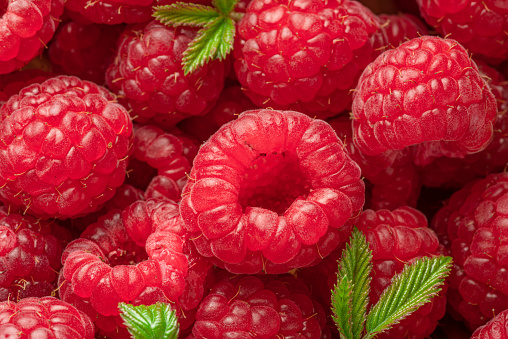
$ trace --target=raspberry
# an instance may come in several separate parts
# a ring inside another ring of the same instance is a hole
[[[130,26],[124,31],[119,40],[119,46],[115,63],[108,68],[106,78],[108,86],[115,92],[125,99],[125,106],[131,108],[137,122],[146,123],[151,119],[168,126],[172,126],[184,118],[194,115],[203,115],[212,108],[222,90],[226,74],[225,63],[217,60],[203,66],[191,74],[185,75],[181,65],[182,55],[191,40],[195,37],[197,30],[185,27],[173,28],[166,27],[154,20],[149,23]]]
[[[310,291],[303,281],[291,276],[284,276],[279,278],[264,276],[241,276],[226,277],[217,281],[212,287],[209,293],[200,304],[196,314],[196,320],[190,338],[202,339],[249,338],[321,338],[322,333],[326,331],[324,327],[326,322],[324,310],[322,306],[312,298]]]
[[[506,113],[508,110],[508,84],[503,76],[493,68],[480,61],[476,61],[483,78],[486,79],[489,86],[497,101],[498,111],[497,120],[493,127],[494,131],[493,139],[486,149],[478,153],[467,155],[462,159],[443,157],[437,158],[430,164],[421,169],[421,175],[423,184],[430,187],[439,187],[443,186],[457,188],[464,186],[468,182],[479,177],[483,177],[491,173],[501,172],[505,169],[508,156],[508,136],[505,134],[508,129],[508,116]]]
[[[505,32],[508,30],[508,10],[504,1],[484,1],[462,0],[447,1],[431,0],[417,0],[420,9],[420,13],[430,26],[433,26],[441,35],[449,37],[456,40],[471,52],[495,60],[501,61],[508,58],[508,37]]]
[[[72,20],[61,25],[58,30],[48,49],[48,53],[52,66],[54,72],[77,76],[83,80],[88,80],[100,84],[105,84],[105,72],[108,66],[113,62],[115,53],[114,47],[119,36],[123,29],[122,25],[113,26],[92,24],[88,25],[80,24]]]
[[[350,227],[344,228],[345,222],[362,208],[364,201],[364,186],[358,165],[352,161],[331,127],[324,121],[312,119],[301,113],[291,111],[256,110],[244,112],[237,119],[222,126],[200,149],[195,159],[189,180],[183,191],[180,209],[184,223],[201,255],[215,258],[213,262],[235,273],[256,273],[263,270],[269,273],[286,272],[293,268],[315,264],[348,237]]]
[[[396,48],[402,43],[408,40],[419,37],[423,35],[428,35],[428,31],[424,23],[416,16],[409,14],[390,15],[384,14],[379,15],[380,24],[380,30],[375,34],[381,34],[387,48]]]
[[[8,74],[0,75],[0,91],[4,93],[7,97],[5,101],[10,97],[17,94],[25,87],[35,83],[41,83],[46,80],[50,78],[55,76],[53,73],[47,72],[37,69],[26,69],[28,70],[23,70],[13,73]]]
[[[209,113],[203,116],[190,117],[182,121],[178,126],[180,128],[187,133],[204,142],[224,124],[237,118],[238,115],[247,110],[255,109],[256,107],[243,92],[240,86],[235,85],[225,89],[222,91],[216,104]]]
[[[70,304],[52,297],[44,297],[42,298],[28,298],[21,300],[17,303],[10,301],[0,303],[0,337],[5,338],[61,338],[94,339],[94,327],[89,317],[82,312],[78,311],[74,306]]]
[[[59,76],[25,88],[8,100],[0,109],[0,140],[0,186],[0,199],[15,206],[23,206],[29,213],[45,218],[57,217],[62,219],[86,214],[94,211],[115,194],[115,189],[123,183],[126,167],[126,157],[130,144],[132,125],[125,109],[113,101],[112,95],[104,89],[90,82],[82,81],[75,77]]]
[[[62,252],[62,243],[59,239],[71,238],[67,231],[56,224],[38,220],[32,217],[9,212],[8,208],[0,207],[0,235],[1,240],[0,251],[0,301],[15,300],[26,297],[50,295],[55,288],[57,277],[56,271],[60,269],[60,259]],[[59,240],[54,236],[58,231]]]
[[[239,81],[246,90],[245,94],[258,106],[299,111],[323,119],[336,115],[348,108],[351,102],[349,91],[354,88],[361,71],[373,60],[373,42],[371,38],[378,28],[378,21],[374,14],[358,2],[346,0],[321,1],[317,0],[293,1],[271,1],[253,0],[249,5],[245,15],[238,25],[238,35],[245,40],[243,46],[235,55],[235,70]]]
[[[137,23],[151,20],[152,10],[152,6],[159,5],[169,5],[178,1],[172,0],[102,0],[98,1],[88,0],[67,0],[65,6],[71,17],[76,18],[84,19],[94,23],[113,25],[123,23]],[[209,4],[210,0],[192,0],[193,3]]]
[[[178,315],[189,308],[196,307],[203,293],[198,290],[210,266],[186,244],[186,234],[180,222],[178,207],[174,202],[166,201],[149,200],[145,202],[139,201],[130,205],[123,211],[112,211],[100,218],[97,223],[89,226],[78,239],[69,244],[62,255],[63,268],[59,278],[60,298],[73,304],[79,309],[88,314],[102,333],[114,338],[124,338],[128,335],[120,320],[117,303],[124,302],[136,305],[170,301],[175,303],[181,295],[184,299],[177,308]],[[189,261],[195,265],[189,270]]]
[[[453,40],[427,36],[414,39],[382,54],[365,70],[360,79],[353,100],[353,127],[355,144],[362,153],[368,156],[387,156],[399,153],[409,145],[416,165],[426,165],[438,156],[461,157],[484,150],[491,140],[497,110],[494,96],[480,75],[475,63],[471,61],[465,49]]]
[[[373,162],[372,159],[366,159],[356,148],[353,142],[351,123],[350,118],[346,116],[340,116],[329,120],[328,121],[339,137],[344,143],[351,157],[360,167],[364,176],[367,180],[367,189],[366,208],[379,209],[394,209],[398,207],[409,205],[415,207],[420,190],[419,174],[407,155],[401,156],[392,164],[388,166]]]
[[[473,330],[479,326],[484,324],[495,315],[508,308],[507,260],[505,240],[506,235],[503,226],[507,221],[506,213],[508,194],[508,173],[490,174],[484,179],[472,182],[452,195],[448,202],[435,216],[432,222],[432,226],[453,258],[454,262],[454,269],[449,279],[448,299],[451,308],[463,318],[469,328]]]
[[[422,257],[437,255],[439,243],[436,234],[427,227],[427,221],[424,215],[417,210],[410,207],[400,207],[391,212],[387,210],[365,210],[353,224],[365,234],[372,251],[373,259],[373,269],[369,304],[374,305],[378,300],[383,290],[391,283],[391,279],[396,273],[400,273],[406,263],[410,263]],[[379,335],[379,338],[426,338],[434,331],[440,319],[445,315],[446,299],[443,290],[440,295],[433,298],[431,302],[423,306],[389,331]],[[337,271],[337,261],[341,256],[341,249],[337,249],[315,267],[302,269],[299,274],[315,288],[313,288],[320,296],[320,300],[326,301],[326,305],[330,305],[331,290],[337,282],[336,275],[332,273]]]
[[[133,159],[146,164],[142,168],[150,167],[157,170],[157,176],[153,177],[145,192],[146,198],[165,197],[175,201],[180,201],[181,190],[186,184],[191,167],[194,152],[191,148],[198,148],[190,140],[185,138],[166,133],[160,128],[150,125],[136,127],[135,132],[133,152]],[[147,171],[143,169],[138,169],[134,167],[132,176],[141,176],[146,178]],[[190,151],[190,157],[185,154]]]
[[[10,73],[21,68],[39,54],[54,34],[59,22],[59,18],[63,12],[64,0],[42,0],[38,1],[30,0],[8,0],[2,2],[2,6],[0,6],[0,44],[2,47],[0,50],[0,74]]]
[[[486,324],[478,328],[472,335],[471,339],[499,339],[508,337],[507,327],[507,320],[508,309],[496,315]]]

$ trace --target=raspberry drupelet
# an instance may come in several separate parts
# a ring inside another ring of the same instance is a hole
[[[303,281],[292,276],[249,276],[241,275],[234,277],[226,275],[217,280],[206,297],[201,301],[196,314],[196,321],[188,339],[217,339],[240,338],[248,339],[261,338],[320,338],[324,337],[326,320],[323,308],[319,303],[312,298],[309,288]]]
[[[293,110],[306,113],[310,116],[323,119],[339,114],[350,106],[351,100],[350,89],[354,88],[361,72],[374,58],[374,52],[372,36],[378,29],[378,21],[375,15],[357,1],[341,0],[325,1],[315,0],[293,1],[271,1],[253,0],[247,8],[245,15],[238,25],[238,36],[245,41],[234,54],[236,76],[245,89],[245,93],[257,106]]]
[[[0,74],[7,74],[19,69],[28,63],[39,54],[52,37],[57,27],[64,8],[65,1],[61,0],[4,0],[0,5]]]
[[[26,298],[16,303],[12,301],[0,302],[0,337],[5,338],[16,338],[20,339],[41,338],[61,338],[84,339],[93,339],[95,332],[94,325],[88,316],[69,303],[60,300],[53,297],[45,297],[41,298]]]
[[[294,111],[255,110],[242,113],[239,118],[222,126],[200,149],[195,159],[189,180],[183,191],[180,211],[186,227],[201,254],[214,259],[215,263],[234,273],[255,273],[263,271],[270,273],[281,273],[297,267],[303,267],[314,264],[327,255],[339,244],[347,239],[351,227],[343,227],[348,219],[358,214],[364,203],[364,184],[360,177],[360,168],[349,156],[329,124]]]
[[[59,76],[24,88],[17,95],[13,95],[0,109],[0,199],[7,204],[23,207],[28,213],[44,218],[66,218],[79,216],[95,211],[115,194],[115,189],[123,183],[125,176],[127,154],[131,144],[132,124],[125,108],[115,102],[113,95],[105,89],[90,82],[67,76]]]
[[[165,26],[154,20],[148,23],[128,26],[119,39],[118,44],[118,49],[115,61],[107,70],[106,79],[108,87],[118,94],[120,102],[132,110],[131,115],[136,116],[136,122],[147,123],[151,120],[169,127],[173,126],[183,118],[195,115],[204,115],[213,107],[223,88],[227,70],[227,62],[216,60],[204,65],[192,73],[185,75],[181,65],[184,52],[190,42],[196,35],[197,30],[193,28],[183,27],[174,28]]]
[[[481,76],[476,65],[470,58],[466,50],[454,40],[425,36],[401,44],[398,48],[386,51],[365,69],[359,81],[353,100],[353,128],[355,144],[364,155],[394,157],[409,146],[416,165],[426,165],[437,157],[444,156],[461,158],[468,154],[476,153],[486,148],[492,139],[497,110],[496,100],[490,89]]]
[[[434,27],[442,36],[446,36],[458,41],[473,54],[482,56],[493,61],[502,61],[508,57],[508,36],[506,33],[508,30],[508,8],[505,1],[489,0],[482,1],[470,0],[455,0],[451,1],[429,0],[417,0],[420,9],[420,13],[430,26]]]
[[[473,181],[452,195],[448,202],[437,212],[432,221],[432,225],[446,249],[453,258],[454,268],[448,280],[449,284],[447,298],[452,309],[463,318],[467,326],[472,330],[484,324],[500,312],[508,308],[508,254],[506,226],[508,222],[508,173],[502,173],[489,175],[485,179]]]

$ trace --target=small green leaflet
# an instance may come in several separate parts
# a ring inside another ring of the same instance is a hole
[[[155,6],[153,16],[162,23],[168,26],[182,26],[203,27],[212,20],[216,20],[220,15],[213,7],[196,4],[181,2],[174,3],[176,4],[161,6]]]
[[[120,314],[130,334],[132,339],[178,339],[179,327],[175,311],[171,309],[171,305],[159,302],[153,305],[145,306],[146,305],[135,306],[123,303],[119,303]]]
[[[334,311],[335,317],[344,327],[343,337],[349,339],[359,338],[362,334],[366,318],[367,305],[369,300],[370,284],[371,280],[370,276],[372,268],[372,254],[365,236],[355,228],[350,239],[350,242],[343,251],[337,275],[339,286],[343,284],[342,281],[349,280],[349,289],[347,292],[349,296],[348,305],[349,305],[348,316],[339,312]],[[338,309],[347,307],[345,305],[339,305],[334,302],[335,293],[332,293],[332,305]],[[343,293],[339,288],[339,292]],[[347,321],[346,317],[350,318]]]
[[[178,2],[172,5],[160,6],[155,7],[154,17],[164,24],[170,26],[186,26],[201,27],[195,38],[189,45],[187,49],[184,53],[182,64],[185,75],[191,73],[211,60],[217,59],[222,60],[226,58],[233,48],[235,33],[235,19],[239,16],[233,10],[238,0],[212,0],[214,7],[206,6],[183,2]]]
[[[219,17],[214,21],[207,25],[198,32],[198,36],[190,43],[188,48],[184,53],[183,63],[185,75],[192,72],[209,61],[215,59],[224,60],[232,49],[235,32],[235,22],[230,18]]]
[[[376,335],[389,329],[423,305],[427,303],[440,292],[445,279],[449,275],[452,264],[452,257],[439,256],[431,258],[426,257],[418,260],[414,263],[410,265],[406,265],[401,273],[393,277],[391,285],[384,290],[377,304],[372,307],[367,319],[366,329],[369,336],[366,338],[372,338]]]
[[[384,290],[377,304],[373,306],[367,315],[370,288],[372,265],[372,255],[365,237],[356,227],[342,255],[337,275],[337,282],[332,293],[332,303],[333,319],[339,330],[341,339],[370,339],[389,329],[429,301],[440,292],[445,279],[449,275],[452,265],[452,258],[441,256],[416,260],[413,264],[405,266],[402,272],[392,277],[392,284]]]

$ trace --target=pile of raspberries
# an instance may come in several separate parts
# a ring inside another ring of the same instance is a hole
[[[153,7],[174,4],[174,0],[0,0],[0,338],[129,338],[128,332],[120,316],[118,304],[147,305],[168,302],[178,315],[181,339],[339,338],[330,309],[330,291],[336,282],[337,260],[355,227],[365,234],[373,254],[373,273],[370,296],[371,306],[405,265],[425,256],[451,255],[454,265],[442,291],[427,304],[378,338],[508,338],[508,114],[508,5],[506,1],[444,0],[243,0],[238,2],[235,40],[232,52],[225,60],[212,60],[189,74],[182,69],[183,53],[199,33],[193,26],[169,27],[152,18]],[[194,0],[198,6],[211,6],[213,1]]]

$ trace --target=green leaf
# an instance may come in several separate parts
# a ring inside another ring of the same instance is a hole
[[[372,338],[378,334],[387,330],[428,302],[440,292],[445,279],[449,275],[452,264],[452,257],[437,256],[437,257],[420,259],[411,265],[406,265],[401,273],[394,276],[391,285],[384,290],[377,304],[372,307],[370,313],[368,314],[366,327],[367,333],[366,338]]]
[[[232,48],[235,34],[235,23],[230,17],[219,17],[207,25],[198,32],[198,36],[189,44],[188,48],[183,55],[183,61],[184,73],[185,75],[192,72],[206,63],[210,60],[218,59],[223,60],[228,55]]]
[[[349,328],[344,334],[346,338],[361,338],[364,327],[369,299],[372,265],[372,253],[364,234],[355,228],[349,242],[342,254],[342,258],[339,264],[338,277],[338,281],[350,279],[351,283],[350,298],[350,303],[351,307],[349,312],[351,315]]]
[[[183,26],[202,27],[220,16],[219,12],[215,9],[209,6],[183,2],[178,2],[174,4],[162,6],[155,6],[153,16],[162,23],[168,26]]]
[[[229,15],[233,10],[237,2],[237,0],[212,0],[212,5],[216,8],[222,13],[226,15]]]
[[[120,314],[133,339],[178,339],[179,327],[175,311],[172,310],[169,304],[159,302],[153,305],[145,306],[146,305],[134,306],[119,302]]]
[[[332,318],[338,328],[341,338],[348,339],[353,339],[352,328],[352,304],[351,306],[352,298],[352,285],[350,280],[346,277],[342,277],[342,279],[338,280],[332,292]]]

